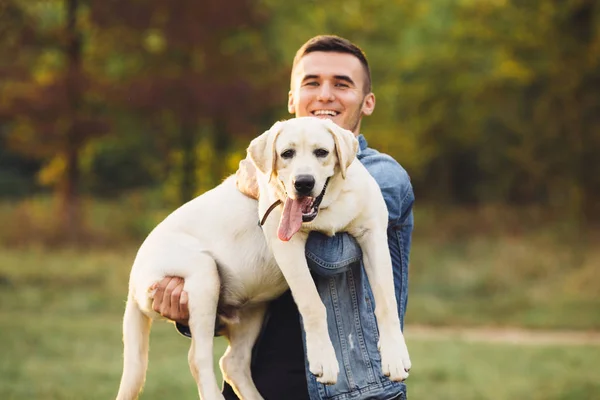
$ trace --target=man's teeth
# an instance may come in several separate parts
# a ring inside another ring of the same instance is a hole
[[[316,116],[324,115],[335,116],[337,115],[337,112],[330,110],[318,110],[313,112],[313,114]]]

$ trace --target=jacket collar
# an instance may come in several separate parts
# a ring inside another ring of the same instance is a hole
[[[359,143],[359,147],[357,153],[357,155],[359,155],[365,150],[368,148],[368,144],[366,139],[365,138],[362,134],[359,134],[357,138]]]

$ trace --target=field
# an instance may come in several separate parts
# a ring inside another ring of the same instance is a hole
[[[481,343],[472,343],[453,338],[424,340],[408,335],[414,366],[409,382],[410,399],[507,399],[587,400],[596,398],[600,392],[600,383],[597,378],[597,364],[600,359],[600,346],[542,346]],[[103,313],[92,315],[80,313],[53,315],[42,313],[11,313],[3,313],[0,322],[2,362],[0,360],[0,398],[7,400],[28,399],[114,399],[119,382],[121,363],[120,316]],[[152,334],[147,386],[141,399],[196,399],[195,386],[187,365],[188,339],[178,335],[169,323],[155,324]],[[223,350],[223,342],[217,340],[217,353]]]
[[[104,251],[51,251],[31,249],[4,249],[0,254],[0,354],[0,398],[5,399],[105,399],[113,397],[119,381],[121,366],[121,344],[120,321],[125,297],[127,276],[134,250]],[[408,319],[407,334],[414,364],[409,387],[412,399],[592,399],[600,394],[600,384],[597,378],[597,364],[600,359],[600,345],[570,344],[519,345],[494,342],[473,342],[454,336],[430,338],[410,335],[410,324],[433,321],[441,325],[444,320],[438,320],[439,307],[422,316],[414,310],[428,310],[431,301],[445,305],[446,318],[450,320],[461,303],[469,304],[466,299],[457,299],[455,304],[436,299],[415,279],[411,300],[411,313]],[[142,399],[195,398],[194,384],[187,367],[187,339],[178,335],[169,323],[156,323],[152,333],[148,384]],[[505,318],[507,323],[528,322],[549,328],[555,325],[554,318],[522,319],[524,314],[552,316],[556,311],[568,315],[567,310],[551,308],[561,302],[543,304]],[[473,305],[468,313],[470,322],[492,320],[485,310],[492,310],[499,305],[491,301],[486,307]],[[592,306],[579,299],[582,314],[593,317]],[[580,327],[592,328],[593,322],[587,321],[574,324]],[[223,343],[217,339],[216,353],[222,352]]]
[[[600,250],[591,245],[598,239],[591,233],[573,237],[571,227],[556,225],[524,230],[515,228],[510,217],[487,221],[485,212],[477,216],[478,226],[472,227],[459,213],[441,222],[440,214],[422,212],[417,216],[421,224],[415,232],[411,265],[409,306],[406,331],[414,367],[408,382],[410,399],[511,399],[586,400],[600,398],[600,380],[596,377],[600,358],[600,341],[561,341],[535,340],[539,331],[573,330],[598,336],[600,329],[600,281],[599,276]],[[2,245],[0,251],[0,399],[114,399],[121,372],[121,322],[129,270],[136,248],[131,240],[118,245],[106,243],[81,249],[52,249],[39,245]],[[196,398],[194,384],[187,365],[188,339],[177,334],[173,326],[167,323],[156,323],[152,332],[150,362],[147,385],[142,399]],[[517,327],[530,330],[532,340],[512,343],[494,337],[493,332],[504,327]],[[458,327],[485,328],[491,340],[476,340],[449,333]],[[140,220],[128,225],[145,232],[152,222]],[[217,339],[216,354],[223,352],[223,342]],[[7,217],[5,226],[19,227]],[[444,230],[434,229],[438,223],[449,228]]]

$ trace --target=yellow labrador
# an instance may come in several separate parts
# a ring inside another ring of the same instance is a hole
[[[263,226],[265,237],[288,284],[303,320],[306,337],[307,356],[310,370],[323,383],[336,383],[339,366],[328,333],[325,307],[321,301],[310,274],[304,254],[308,232],[315,230],[330,235],[340,232],[348,232],[356,238],[363,252],[364,266],[373,292],[376,305],[375,312],[380,333],[379,346],[384,374],[397,381],[405,380],[411,365],[407,348],[400,327],[395,296],[391,258],[387,244],[387,232],[388,216],[386,204],[375,180],[355,157],[359,142],[351,132],[341,128],[330,120],[313,117],[302,117],[275,124],[271,129],[251,142],[247,153],[259,171],[257,175],[259,190],[259,214],[264,215],[273,203],[281,202],[283,206],[275,209]]]
[[[396,381],[406,378],[410,362],[396,311],[391,264],[386,237],[387,215],[386,207],[377,184],[358,161],[354,162],[357,144],[353,135],[329,121],[312,118],[297,118],[278,123],[250,144],[248,155],[257,167],[260,198],[257,215],[257,203],[236,190],[235,177],[230,177],[217,187],[177,209],[154,229],[139,249],[131,271],[128,296],[123,323],[124,367],[117,400],[135,399],[143,386],[147,367],[151,320],[162,318],[152,310],[152,285],[168,275],[184,277],[189,299],[189,323],[192,337],[188,360],[202,400],[223,399],[213,371],[213,336],[217,317],[224,326],[223,332],[229,341],[229,346],[220,362],[224,378],[242,399],[262,399],[250,376],[251,351],[260,331],[267,302],[279,296],[290,286],[304,321],[310,370],[324,383],[335,383],[339,368],[326,326],[325,310],[310,276],[304,255],[304,246],[308,230],[320,230],[330,234],[345,230],[354,235],[362,246],[368,276],[373,289],[380,332],[380,345],[384,372]],[[261,229],[257,221],[265,216],[267,209],[279,199],[284,207],[275,208]]]
[[[173,212],[152,231],[139,249],[130,274],[129,290],[123,323],[124,366],[117,400],[136,399],[144,383],[148,360],[149,337],[152,320],[162,318],[152,308],[153,293],[149,288],[166,276],[179,276],[185,279],[184,290],[188,291],[189,325],[192,336],[188,359],[191,372],[196,381],[201,400],[224,399],[213,371],[213,340],[217,315],[225,327],[223,332],[231,344],[220,362],[224,377],[244,399],[261,399],[249,374],[251,351],[261,327],[267,302],[281,295],[288,287],[267,245],[257,219],[257,202],[238,191],[236,187],[236,178],[232,176],[215,188],[185,204]]]

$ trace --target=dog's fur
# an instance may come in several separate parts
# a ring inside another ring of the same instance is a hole
[[[214,189],[180,207],[155,228],[142,245],[133,264],[123,325],[124,369],[117,400],[135,399],[144,383],[151,321],[160,317],[151,307],[153,293],[149,289],[165,276],[179,276],[185,279],[184,289],[189,295],[189,324],[192,337],[188,360],[202,399],[223,399],[213,372],[213,335],[217,313],[226,314],[224,333],[230,344],[220,363],[224,377],[241,399],[262,399],[250,377],[250,360],[252,348],[260,331],[267,302],[281,295],[289,286],[303,319],[310,371],[324,384],[336,383],[339,366],[328,334],[325,309],[310,275],[304,254],[308,231],[317,230],[329,234],[345,231],[355,236],[363,251],[365,268],[375,297],[375,311],[380,334],[379,343],[383,372],[398,381],[406,378],[410,363],[396,308],[391,260],[387,244],[387,209],[377,183],[355,157],[358,143],[351,132],[341,129],[331,121],[308,117],[276,123],[271,129],[252,141],[248,150],[249,157],[256,166],[260,194],[257,213],[257,203],[236,190],[235,177],[230,177]],[[257,221],[275,201],[290,202],[300,198],[293,186],[298,175],[313,176],[315,184],[310,197],[316,197],[322,192],[328,177],[329,181],[316,216],[311,222],[303,223],[299,230],[282,229],[286,206],[274,209],[261,230]],[[294,156],[282,158],[281,154],[291,149]]]

